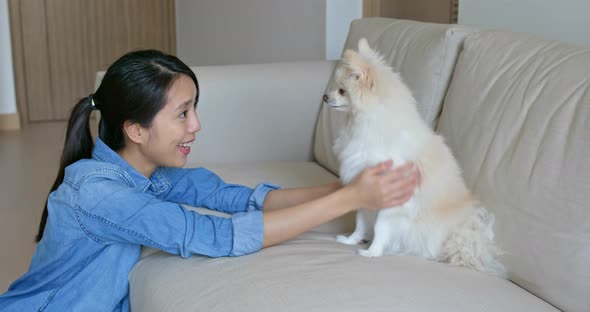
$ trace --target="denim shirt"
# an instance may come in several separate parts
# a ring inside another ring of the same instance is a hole
[[[27,273],[13,283],[6,292],[0,296],[0,311],[129,311],[129,295],[128,274],[139,259],[142,245],[185,257],[197,254],[213,257],[238,256],[254,252],[261,248],[263,237],[262,204],[268,191],[279,188],[271,184],[261,183],[253,189],[244,186],[224,183],[218,176],[205,169],[157,168],[148,180],[97,138],[91,159],[82,159],[67,167],[63,183],[48,197],[48,217],[42,240],[38,244]],[[202,215],[182,207],[180,203],[213,209],[231,214],[231,218]]]

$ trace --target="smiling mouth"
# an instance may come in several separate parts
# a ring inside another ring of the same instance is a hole
[[[193,139],[193,141],[182,143],[178,145],[178,148],[181,153],[185,155],[188,155],[190,152],[191,146],[194,141]]]
[[[190,142],[182,143],[178,145],[179,147],[184,148],[190,148],[191,144],[192,146],[192,141]]]

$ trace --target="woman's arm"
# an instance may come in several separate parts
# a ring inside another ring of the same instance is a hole
[[[328,184],[319,186],[295,188],[274,190],[269,192],[265,198],[263,204],[263,211],[270,211],[294,206],[320,198],[330,194],[342,188],[340,181]]]
[[[269,209],[263,208],[264,237],[263,242],[263,247],[271,246],[287,240],[352,211],[362,208],[377,209],[401,205],[409,199],[418,185],[419,175],[412,164],[407,164],[391,171],[392,162],[388,161],[366,169],[362,172],[350,183],[343,187],[338,184],[331,184],[326,186],[288,190],[277,190],[269,192],[263,206],[270,205]],[[284,205],[293,203],[298,203],[285,208]]]
[[[73,210],[80,227],[89,238],[102,245],[113,243],[138,244],[162,250],[169,253],[188,257],[195,253],[212,257],[229,256],[237,256],[254,252],[261,248],[263,237],[263,218],[262,211],[240,212],[234,214],[229,218],[197,213],[186,209],[177,203],[162,200],[148,192],[143,192],[138,188],[130,186],[128,182],[109,177],[89,177],[81,184],[73,205]]]
[[[256,187],[252,188],[243,185],[226,183],[216,174],[204,168],[165,168],[161,167],[156,170],[152,176],[162,179],[169,186],[167,190],[157,195],[159,199],[177,203],[182,203],[197,207],[203,207],[231,214],[255,210],[261,210],[265,199],[269,191],[278,189],[280,187],[266,183],[260,183]]]

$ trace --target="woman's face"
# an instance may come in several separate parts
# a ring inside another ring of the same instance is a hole
[[[195,101],[197,94],[196,87],[192,79],[185,75],[181,75],[173,83],[169,89],[166,98],[166,104],[156,115],[152,122],[152,126],[148,129],[149,137],[146,144],[142,144],[141,149],[143,154],[152,167],[164,166],[167,167],[183,167],[186,163],[187,157],[191,150],[191,145],[195,139],[195,133],[202,129],[196,113],[196,105]]]

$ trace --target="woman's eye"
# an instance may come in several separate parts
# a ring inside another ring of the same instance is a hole
[[[345,90],[341,89],[339,89],[338,92],[341,96],[342,95],[345,93]]]
[[[185,118],[186,116],[187,111],[186,110],[182,112],[179,116],[181,118]]]

